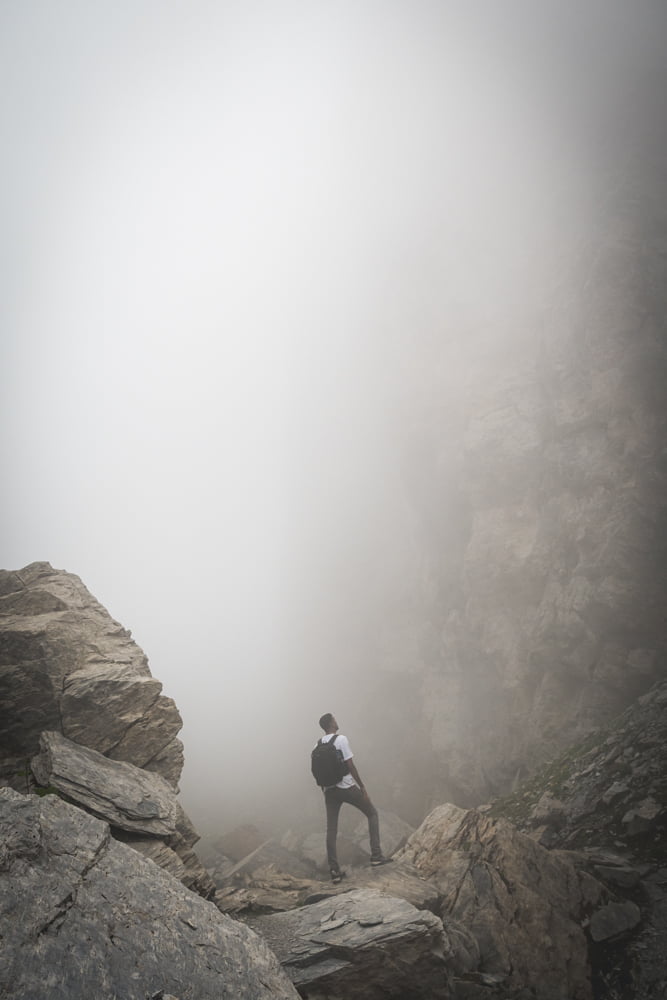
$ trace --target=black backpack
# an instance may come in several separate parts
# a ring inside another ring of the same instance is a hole
[[[324,743],[321,737],[311,754],[311,771],[318,785],[322,787],[328,787],[336,785],[349,771],[347,763],[342,759],[342,752],[335,745],[337,734]]]

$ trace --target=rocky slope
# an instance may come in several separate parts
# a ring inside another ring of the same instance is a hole
[[[175,735],[161,723],[175,711],[171,702],[159,707],[160,692],[141,653],[76,579],[38,564],[1,577],[5,595],[0,669],[5,701],[2,766],[5,786],[0,792],[0,921],[6,959],[0,978],[0,997],[87,997],[92,981],[99,995],[144,997],[297,996],[318,1000],[375,1000],[380,997],[504,1000],[659,1000],[667,986],[667,965],[660,944],[667,932],[667,784],[667,682],[658,682],[623,714],[562,755],[509,797],[475,810],[448,804],[435,807],[415,831],[397,816],[382,813],[384,850],[395,852],[394,864],[378,870],[367,867],[365,824],[346,816],[341,826],[341,850],[351,861],[346,880],[333,887],[323,871],[323,822],[265,836],[245,825],[208,845],[205,871],[193,851],[197,836],[176,797],[173,745]],[[96,733],[86,692],[94,690],[104,724]],[[239,920],[259,932],[279,955],[279,961]],[[134,690],[146,713],[134,711],[127,690]],[[89,730],[97,748],[80,742]],[[138,738],[146,731],[149,753]]]
[[[26,796],[3,787],[0,791],[0,927],[4,959],[0,965],[0,996],[5,1000],[87,1000],[91,997],[137,1000],[196,997],[200,1000],[294,998],[298,995],[264,941],[132,850],[109,836],[109,826],[55,796]]]
[[[419,881],[406,876],[395,884],[422,905],[383,893],[371,884],[339,903],[325,904],[325,917],[317,907],[322,888],[312,861],[300,864],[301,880],[283,876],[281,889],[260,894],[217,893],[217,906],[200,898],[214,896],[216,886],[192,849],[199,837],[176,799],[181,769],[180,716],[148,669],[146,658],[125,629],[113,621],[77,578],[39,562],[17,572],[0,572],[0,779],[0,928],[4,960],[0,976],[0,997],[28,1000],[37,995],[52,998],[122,995],[130,1000],[235,997],[248,999],[297,996],[291,979],[305,998],[452,997],[449,962],[454,954],[440,918],[423,910],[424,894]],[[219,911],[250,911],[258,905],[265,911],[299,908],[296,931],[269,919],[264,935],[281,954],[287,974],[261,937]],[[279,861],[295,867],[290,850],[274,846]],[[403,825],[396,819],[395,837],[401,838]],[[247,858],[231,872],[245,869]]]
[[[176,736],[183,724],[173,700],[161,695],[161,683],[152,677],[145,654],[131,638],[131,633],[114,621],[75,575],[53,569],[48,563],[34,563],[19,571],[0,571],[1,683],[0,700],[7,710],[0,734],[0,752],[4,760],[10,757],[22,762],[37,752],[41,731],[57,730],[73,742],[162,775],[176,788],[183,766],[182,744]]]
[[[562,319],[572,330],[544,340],[531,370],[497,378],[485,407],[470,418],[463,445],[467,482],[468,522],[454,605],[438,607],[442,633],[437,653],[424,669],[424,709],[430,725],[430,738],[442,767],[436,783],[449,784],[455,799],[496,793],[544,759],[611,718],[660,677],[666,661],[661,611],[667,580],[662,554],[666,485],[662,452],[667,428],[662,400],[643,390],[645,374],[666,371],[667,353],[652,320],[624,299],[601,328],[595,316]]]
[[[656,1000],[667,992],[667,957],[662,943],[667,933],[667,682],[660,682],[617,719],[553,761],[514,794],[493,804],[492,815],[507,817],[537,841],[558,848],[567,848],[577,856],[580,864],[641,912],[641,923],[624,927],[624,914],[620,911],[614,937],[623,937],[623,932],[632,929],[635,933],[623,946],[598,943],[595,953],[597,995],[606,1000]]]
[[[0,571],[0,779],[20,792],[32,791],[35,783],[56,792],[110,823],[115,836],[128,842],[207,897],[215,888],[191,848],[199,837],[176,799],[183,763],[183,748],[177,735],[183,723],[173,701],[161,694],[161,684],[150,673],[146,656],[123,627],[96,601],[77,576],[53,569],[48,563],[34,563],[19,571]]]
[[[445,337],[416,379],[408,410],[413,422],[405,443],[404,487],[411,514],[412,539],[387,609],[382,640],[374,656],[377,668],[359,718],[372,716],[373,692],[379,687],[400,700],[401,710],[390,717],[397,747],[387,787],[397,811],[417,813],[444,799],[471,806],[505,792],[542,762],[610,720],[665,674],[664,604],[667,591],[667,464],[666,339],[667,227],[663,198],[667,137],[662,114],[653,134],[629,136],[624,158],[600,176],[600,203],[592,211],[595,219],[550,285],[509,315],[498,315],[470,338],[470,358],[464,368],[455,332]],[[411,777],[419,760],[428,764],[417,795]],[[654,100],[656,82],[664,73],[656,74],[645,101]],[[373,744],[382,738],[380,724],[372,732]]]
[[[458,1000],[488,1000],[532,997],[541,1000],[662,1000],[667,988],[667,961],[662,943],[667,933],[667,784],[667,682],[660,682],[617,718],[552,761],[511,796],[475,811],[447,804],[436,807],[395,851],[393,864],[378,870],[367,868],[360,854],[350,854],[347,878],[339,888],[322,881],[324,864],[321,856],[314,865],[310,834],[297,839],[291,832],[282,839],[292,850],[261,840],[245,828],[220,839],[218,847],[247,856],[238,863],[227,862],[211,848],[207,857],[219,885],[218,904],[261,929],[263,914],[306,909],[314,901],[364,889],[375,890],[437,914],[443,922],[451,956],[448,961],[449,988]],[[285,932],[280,955],[297,980],[308,946],[290,927],[300,927],[307,936],[308,914],[294,923],[274,921]],[[348,832],[344,837],[348,850],[355,845]]]

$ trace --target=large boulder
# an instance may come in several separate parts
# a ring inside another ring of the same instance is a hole
[[[199,837],[177,799],[173,786],[159,775],[127,763],[112,760],[93,750],[79,746],[55,731],[41,733],[40,752],[31,762],[32,771],[39,785],[60,794],[110,824],[114,835],[163,867],[189,887],[209,898],[215,893],[215,885],[192,849]]]
[[[598,980],[606,983],[609,996],[653,997],[656,983],[667,982],[667,952],[654,946],[667,935],[667,871],[664,864],[667,823],[667,681],[660,681],[614,721],[558,757],[505,798],[495,802],[490,814],[508,819],[535,840],[552,848],[566,848],[578,866],[609,887],[609,891],[619,898],[592,915],[589,935],[596,944],[591,953]]]
[[[494,812],[510,817],[520,829],[529,831],[550,846],[574,848],[590,845],[652,856],[652,845],[662,838],[667,828],[667,798],[664,779],[667,763],[667,682],[663,680],[642,696],[611,724],[593,734],[582,744],[570,748],[514,793],[494,805]]]
[[[609,895],[603,886],[588,874],[577,869],[565,853],[550,852],[503,820],[495,820],[479,812],[445,804],[433,810],[397,856],[414,864],[427,877],[435,882],[442,894],[443,918],[452,917],[470,930],[479,944],[480,972],[503,978],[508,990],[531,989],[540,1000],[589,1000],[592,994],[587,940],[583,925],[609,902]]]
[[[219,889],[215,896],[216,905],[225,912],[248,915],[289,910],[324,897],[331,897],[355,889],[368,888],[385,895],[403,899],[418,909],[438,910],[442,897],[436,886],[430,881],[423,878],[416,869],[406,864],[392,864],[382,868],[360,867],[347,868],[343,882],[337,885],[316,878],[290,873],[289,868],[283,864],[270,861],[263,857],[264,852],[260,851],[255,860],[240,870],[213,872]]]
[[[110,837],[108,825],[54,796],[26,796],[6,788],[0,790],[0,931],[3,943],[3,961],[0,965],[0,996],[21,1000],[47,997],[51,1000],[87,1000],[91,997],[121,997],[125,1000],[144,1000],[151,996],[195,997],[199,1000],[266,1000],[297,998],[296,991],[263,940],[245,927],[222,914],[214,906],[188,890],[166,872]]]
[[[129,832],[165,837],[175,834],[177,822],[177,803],[173,787],[163,778],[133,765],[108,759],[97,751],[75,744],[57,732],[42,732],[40,739],[40,752],[31,762],[32,770],[40,786],[50,786],[90,812],[107,821],[113,826]]]
[[[146,657],[127,631],[96,601],[77,576],[53,569],[48,562],[36,562],[19,571],[0,571],[0,757],[23,761],[37,752],[41,731],[57,730],[76,743],[90,747],[114,759],[125,761],[159,774],[176,787],[183,767],[182,743],[176,737],[183,723],[173,701],[161,695],[161,684],[151,676]]]
[[[111,823],[115,837],[123,839],[207,898],[213,895],[216,887],[192,850],[199,836],[175,797],[183,763],[182,743],[176,738],[182,720],[172,700],[161,695],[161,684],[151,676],[146,658],[127,630],[114,621],[74,575],[52,569],[48,563],[33,563],[18,572],[0,570],[0,783],[26,793],[33,788],[29,758],[38,784],[55,788],[63,796]]]
[[[449,965],[453,958],[453,951],[440,919],[428,911],[419,911],[406,901],[390,897],[370,889],[356,889],[289,912],[255,918],[252,924],[267,940],[302,996],[314,1000],[446,1000],[453,997]]]

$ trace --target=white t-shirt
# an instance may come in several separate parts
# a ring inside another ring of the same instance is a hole
[[[334,735],[337,737],[335,747],[341,751],[344,761],[350,760],[353,756],[348,739],[343,735],[339,733],[338,734],[325,734],[322,738],[322,742],[328,742]],[[352,775],[348,773],[343,776],[336,786],[328,786],[331,787],[338,787],[342,788],[355,787],[357,784]]]

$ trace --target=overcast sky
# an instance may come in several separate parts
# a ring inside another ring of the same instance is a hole
[[[136,639],[185,719],[186,797],[244,783],[257,740],[280,728],[300,768],[321,712],[332,709],[343,723],[355,690],[336,681],[335,664],[356,664],[355,633],[382,588],[411,556],[411,529],[400,480],[406,397],[418,399],[420,371],[436,356],[462,359],[476,332],[542,295],[594,217],[618,97],[626,98],[653,35],[650,2],[473,3],[383,0],[276,2],[6,1],[0,4],[2,263],[2,530],[0,565],[12,570],[39,559],[76,574]]]

